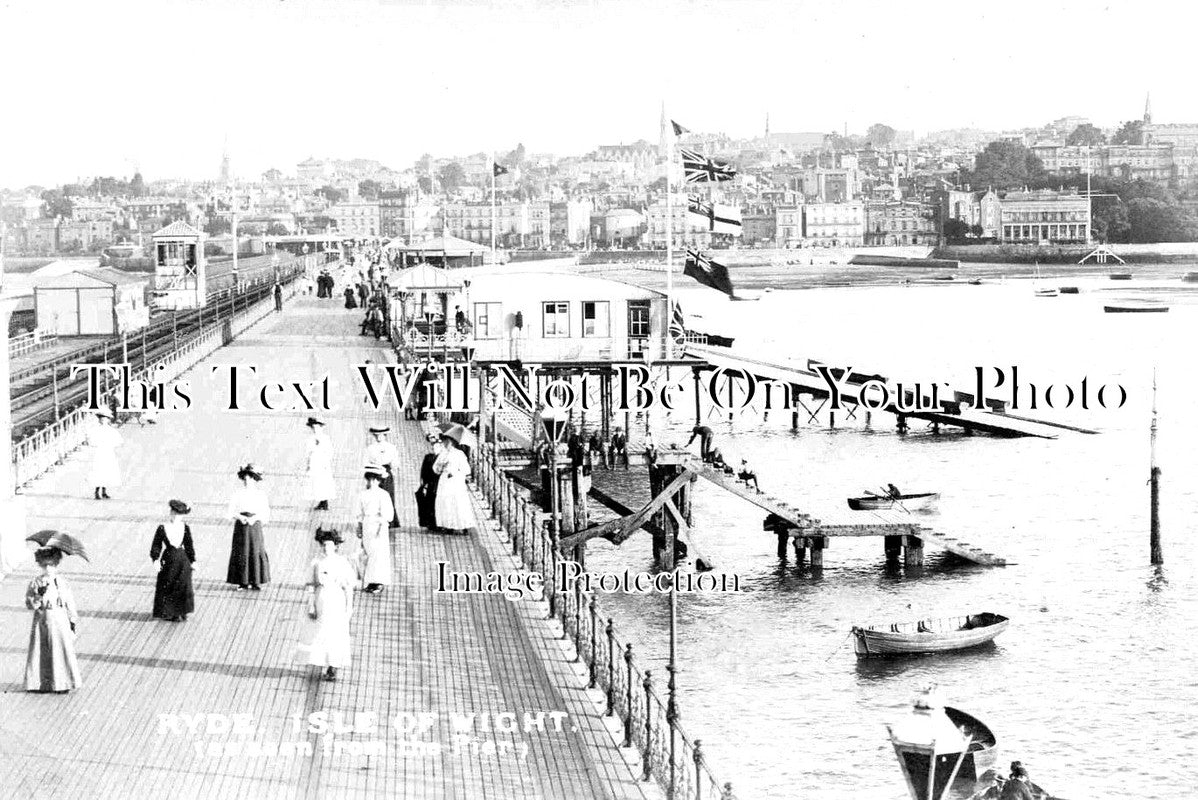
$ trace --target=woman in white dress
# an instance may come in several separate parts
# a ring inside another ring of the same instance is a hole
[[[309,621],[297,651],[297,661],[326,669],[324,679],[330,681],[336,680],[337,669],[349,666],[351,657],[350,624],[353,608],[353,588],[356,581],[356,572],[347,559],[336,550],[343,540],[338,531],[317,529],[315,539],[323,548],[323,554],[312,561],[307,588]]]
[[[110,499],[107,488],[120,486],[122,482],[121,470],[117,459],[116,450],[122,442],[121,434],[112,426],[112,415],[109,410],[102,408],[95,412],[97,426],[89,435],[89,442],[93,449],[93,459],[89,479],[90,484],[94,487],[94,499]]]
[[[458,427],[449,429],[440,437],[444,447],[433,466],[433,471],[439,475],[435,505],[435,519],[438,528],[457,533],[468,533],[475,525],[475,518],[466,483],[470,473],[469,463],[459,445],[462,429]]]
[[[391,583],[392,564],[389,531],[389,524],[393,510],[391,499],[380,486],[383,475],[382,469],[374,465],[367,465],[364,474],[366,487],[357,498],[355,513],[358,523],[358,536],[362,542],[364,563],[363,575],[364,591],[374,594],[382,592],[383,587]]]
[[[315,510],[328,510],[330,500],[335,497],[335,481],[333,473],[333,447],[321,429],[324,423],[310,416],[306,424],[312,430],[312,437],[308,446],[306,458],[306,479],[308,499],[316,503]]]

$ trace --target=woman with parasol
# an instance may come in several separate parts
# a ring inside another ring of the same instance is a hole
[[[94,499],[110,499],[107,488],[120,486],[122,480],[120,467],[117,459],[116,450],[122,442],[121,434],[112,426],[113,413],[104,407],[95,412],[98,427],[89,434],[89,442],[94,450],[89,482],[94,488]]]
[[[470,474],[470,465],[459,446],[466,431],[461,425],[453,425],[443,431],[440,438],[444,449],[434,462],[433,469],[439,476],[435,505],[435,518],[438,528],[465,533],[476,524],[466,482]]]
[[[363,581],[366,592],[374,594],[382,592],[383,587],[391,583],[392,562],[390,550],[389,525],[394,509],[391,499],[380,486],[383,475],[381,467],[367,464],[364,471],[365,488],[357,497],[355,513],[358,523],[358,538],[361,539],[364,559]]]
[[[229,516],[233,518],[234,524],[230,557],[227,574],[227,582],[238,586],[238,592],[249,588],[256,591],[270,580],[269,560],[262,532],[262,526],[269,521],[270,509],[266,496],[257,485],[263,477],[252,465],[247,464],[238,471],[237,476],[243,484],[234,494],[229,505]]]
[[[66,692],[82,686],[81,674],[75,650],[75,637],[78,621],[73,595],[65,579],[58,575],[58,567],[64,555],[78,555],[86,560],[86,552],[81,542],[70,535],[51,530],[43,530],[27,538],[40,546],[34,556],[42,572],[30,582],[25,595],[26,607],[34,611],[25,674],[26,690],[32,692]]]
[[[338,531],[318,529],[315,538],[322,548],[322,554],[312,562],[307,586],[309,623],[297,651],[297,662],[326,668],[324,679],[330,681],[336,680],[336,670],[349,665],[351,652],[349,623],[353,608],[353,587],[357,577],[356,572],[347,559],[336,550],[343,540]]]
[[[152,544],[150,554],[151,560],[160,564],[153,604],[152,617],[162,619],[168,619],[174,622],[185,621],[188,615],[194,611],[194,592],[192,582],[192,566],[195,561],[195,554],[190,528],[181,518],[190,513],[190,508],[180,500],[173,499],[169,502],[170,516],[168,521],[158,526]]]

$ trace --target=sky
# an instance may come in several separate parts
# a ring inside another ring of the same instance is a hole
[[[226,139],[234,174],[253,179],[272,166],[290,174],[306,157],[371,158],[402,170],[427,151],[441,157],[525,146],[531,153],[582,154],[601,144],[657,139],[661,109],[691,130],[759,136],[769,113],[771,131],[863,131],[875,121],[920,134],[956,126],[1000,130],[1038,125],[1066,115],[1084,116],[1105,127],[1140,116],[1150,90],[1155,122],[1198,122],[1192,31],[1196,11],[1159,0],[1113,1],[1004,0],[1003,4],[913,0],[883,2],[788,0],[147,0],[0,0],[0,74],[6,75],[0,137],[0,186],[53,185],[95,175],[207,179],[217,176]]]

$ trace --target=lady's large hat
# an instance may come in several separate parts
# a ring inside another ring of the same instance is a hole
[[[377,434],[386,433],[391,429],[387,426],[373,426],[369,428],[369,432],[373,434]]]
[[[184,515],[189,514],[191,510],[187,504],[180,500],[173,499],[169,501],[169,506],[171,511],[177,514]]]
[[[461,444],[466,431],[464,427],[459,424],[452,424],[443,428],[441,432],[441,437],[450,439],[456,443]]]
[[[261,481],[263,475],[255,469],[251,464],[247,464],[240,468],[237,474],[238,479],[243,479],[247,477],[251,478],[256,481]]]
[[[318,426],[323,426],[326,424],[313,417],[309,417],[306,423],[306,426],[314,428]]]
[[[111,420],[113,416],[112,412],[108,408],[104,407],[100,407],[93,412],[97,418],[106,418]]]
[[[337,544],[342,544],[344,540],[340,533],[334,529],[318,528],[315,535],[315,541],[319,543],[326,541],[331,541]]]
[[[368,464],[364,466],[364,477],[375,477],[381,480],[385,477],[382,467],[372,464]]]

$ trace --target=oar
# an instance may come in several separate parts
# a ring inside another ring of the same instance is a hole
[[[889,492],[884,492],[881,496],[891,497],[893,503],[902,509],[906,513],[911,514],[910,510],[906,508],[898,498],[891,496]]]

